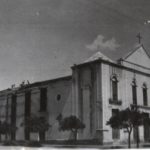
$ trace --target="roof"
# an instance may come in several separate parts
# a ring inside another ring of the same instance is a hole
[[[146,49],[144,47],[142,43],[141,45],[140,45],[133,50],[131,51],[123,57],[121,58],[124,60],[128,58],[130,56],[140,48],[144,48],[143,49],[149,58],[150,58],[150,56]]]
[[[101,59],[106,60],[110,62],[113,62],[113,60],[112,60],[108,57],[103,54],[99,51],[93,55],[83,62],[91,62],[95,60]]]
[[[90,64],[97,63],[102,63],[114,66],[118,68],[121,68],[132,72],[142,74],[146,76],[150,77],[150,74],[148,73],[143,72],[129,67],[124,66],[120,64],[112,62],[110,62],[106,60],[100,59],[96,59],[98,60],[94,60],[90,62],[87,62],[79,64],[73,64],[75,65],[70,68],[74,69],[80,67],[86,66]]]
[[[42,81],[36,82],[29,84],[29,87],[40,86],[48,83],[52,83],[57,82],[63,80],[71,80],[72,78],[71,74],[70,76],[66,76],[53,79]]]
[[[36,82],[29,84],[25,84],[21,89],[19,86],[14,88],[15,89],[10,88],[3,90],[0,91],[1,93],[4,92],[4,93],[7,92],[11,92],[17,90],[17,91],[20,90],[34,87],[38,86],[42,86],[48,84],[48,83],[52,83],[64,80],[71,80],[72,78],[71,74],[70,76],[66,76],[53,79],[42,81]]]

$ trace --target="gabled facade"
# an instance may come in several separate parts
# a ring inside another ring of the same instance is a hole
[[[149,71],[150,65],[150,57],[148,53],[144,47],[145,46],[141,45],[140,46],[136,48],[136,49],[132,51],[124,57],[120,59],[122,60],[121,61],[122,65],[130,68],[136,69],[143,72],[148,73],[150,73],[150,69]]]

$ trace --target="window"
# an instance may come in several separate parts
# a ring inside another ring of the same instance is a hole
[[[146,106],[148,105],[147,96],[147,88],[146,84],[143,84],[143,105]]]
[[[25,125],[27,121],[28,116],[29,117],[30,117],[31,109],[31,91],[26,91],[25,94]],[[30,140],[30,132],[28,128],[25,128],[25,129],[24,133],[25,131],[24,137],[25,135],[25,140]]]
[[[137,105],[137,88],[136,90],[137,87],[135,79],[134,80],[132,83],[132,94],[133,100],[133,104]]]
[[[27,91],[25,94],[25,117],[30,117],[31,107],[31,91]]]
[[[112,79],[112,95],[113,101],[118,101],[118,81],[115,75]]]
[[[42,112],[47,110],[47,88],[41,88],[40,91],[40,111],[42,111]]]
[[[16,99],[17,98],[15,94],[12,94],[11,99],[12,100],[11,103],[11,126],[16,127],[16,102],[17,104]],[[15,140],[16,136],[16,131],[12,131],[11,134],[11,140]]]
[[[120,130],[118,129],[113,129],[112,127],[112,139],[119,139],[120,137]],[[116,115],[120,112],[119,111],[118,109],[112,109],[112,116]]]

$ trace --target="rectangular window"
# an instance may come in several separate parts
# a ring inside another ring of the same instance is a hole
[[[16,95],[13,94],[11,98],[11,125],[14,127],[16,127]],[[12,131],[11,134],[11,140],[15,140],[16,135],[16,131]]]
[[[118,129],[112,129],[112,139],[119,139],[120,137],[120,130]],[[116,115],[120,112],[119,111],[118,109],[112,109],[112,116]]]
[[[44,111],[44,113],[47,109],[47,88],[41,88],[40,91],[40,111]]]
[[[132,88],[133,101],[133,104],[137,105],[137,92],[136,85],[133,85]]]
[[[31,107],[31,93],[32,92],[28,91],[25,93],[25,117],[30,117]]]
[[[148,105],[147,100],[147,89],[145,88],[143,88],[143,102],[144,106],[147,106]]]
[[[31,91],[27,91],[26,93],[25,91],[25,125],[27,123],[27,119],[30,117],[31,109]],[[30,130],[29,132],[28,128],[25,128],[25,140],[30,140]]]

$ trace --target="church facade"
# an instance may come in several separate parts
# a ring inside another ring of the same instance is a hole
[[[118,141],[118,142],[127,141],[127,133],[122,130],[113,129],[109,126],[106,123],[112,115],[118,112],[118,111],[134,105],[138,106],[140,110],[144,112],[148,118],[150,114],[150,58],[143,45],[141,45],[124,57],[115,62],[99,52],[84,62],[84,63],[72,66],[72,76],[70,76],[48,81],[34,83],[17,88],[8,89],[0,92],[0,117],[1,121],[5,120],[16,125],[18,129],[12,134],[10,138],[18,140],[33,140],[39,138],[36,134],[25,131],[24,127],[20,126],[26,116],[36,115],[40,116],[41,115],[45,116],[48,120],[51,127],[46,133],[42,133],[43,140],[66,139],[72,138],[70,132],[60,132],[58,128],[59,124],[56,118],[60,113],[64,117],[75,115],[86,125],[85,129],[78,133],[78,139],[97,139],[103,143]],[[139,136],[141,141],[148,141],[150,138],[150,130],[147,125],[139,127]],[[135,131],[133,131],[132,138],[133,142],[135,139]]]
[[[115,130],[110,128],[106,123],[112,115],[118,112],[118,110],[126,109],[132,105],[137,105],[141,111],[145,113],[149,118],[150,108],[150,100],[149,102],[150,94],[150,58],[148,54],[142,45],[141,45],[127,55],[116,62],[114,62],[108,58],[98,53],[97,57],[100,57],[97,60],[95,55],[89,59],[90,61],[86,61],[85,63],[77,65],[72,67],[73,71],[73,87],[74,109],[75,114],[86,124],[86,127],[79,137],[84,139],[87,138],[98,138],[104,143],[118,141],[127,141],[127,133],[122,130]],[[145,126],[139,127],[140,139],[142,141],[148,141],[150,138],[150,134],[149,127]],[[135,131],[133,131],[132,140],[133,142],[135,139]],[[94,59],[92,62],[91,60]]]

